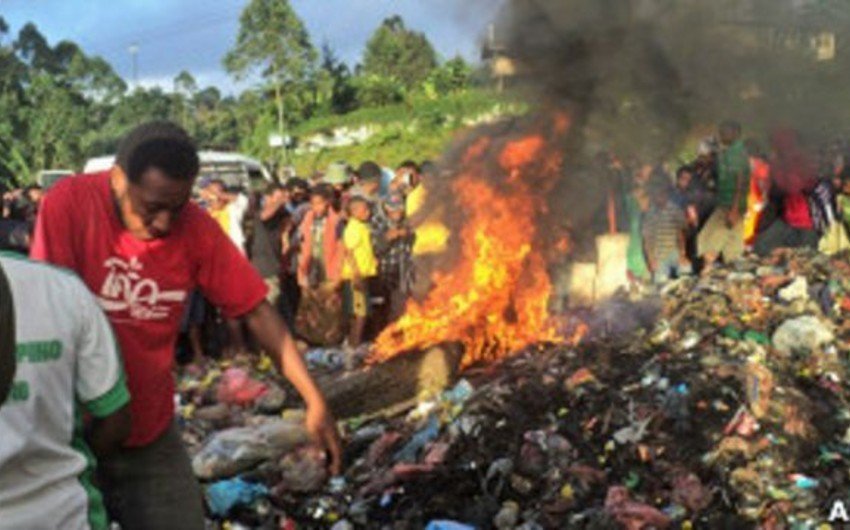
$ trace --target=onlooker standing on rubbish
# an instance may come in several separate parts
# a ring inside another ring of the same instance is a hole
[[[750,250],[753,246],[760,227],[762,218],[769,204],[770,198],[770,164],[757,142],[751,140],[746,144],[749,155],[751,175],[749,189],[747,196],[747,206],[743,225],[745,246]]]
[[[269,290],[268,300],[273,306],[278,307],[278,299],[281,293],[281,281],[283,250],[283,241],[286,236],[284,230],[288,215],[286,208],[286,204],[289,198],[287,190],[279,184],[273,183],[268,186],[263,194],[259,210],[257,211],[252,242],[252,262],[264,279]]]
[[[342,274],[345,310],[349,323],[348,345],[354,349],[361,345],[365,328],[370,312],[370,293],[369,284],[372,278],[377,277],[378,267],[372,244],[369,223],[371,216],[371,206],[365,198],[354,196],[349,202],[349,219],[343,235],[343,255]]]
[[[123,449],[100,461],[99,476],[111,515],[125,529],[204,529],[204,512],[201,492],[174,419],[175,384],[172,373],[175,343],[189,291],[196,287],[229,318],[244,318],[262,347],[303,397],[307,407],[306,425],[316,441],[330,451],[333,473],[339,470],[340,446],[335,423],[286,326],[266,299],[267,289],[261,277],[215,222],[189,199],[200,166],[196,148],[185,131],[169,122],[152,122],[137,127],[121,142],[115,166],[106,172],[67,179],[57,184],[45,198],[38,219],[32,256],[74,270],[98,299],[112,325],[122,351],[131,396],[132,432]]]
[[[311,209],[305,216],[298,230],[298,283],[301,289],[301,296],[296,321],[296,327],[299,335],[311,343],[319,345],[337,344],[342,341],[342,301],[340,293],[341,272],[343,252],[341,240],[343,225],[341,217],[332,207],[334,192],[328,184],[319,184],[312,189],[310,200]]]
[[[670,186],[668,182],[658,181],[651,184],[650,191],[652,204],[644,218],[643,225],[644,245],[649,266],[655,283],[663,283],[672,278],[691,273],[691,264],[687,256],[686,243],[687,220],[681,207],[671,200]]]
[[[741,125],[735,122],[723,122],[718,130],[722,147],[718,157],[717,192],[717,206],[703,228],[698,238],[698,251],[705,261],[705,270],[709,270],[721,255],[727,262],[739,258],[744,252],[743,216],[746,211],[746,201],[750,178],[750,162],[741,137]]]
[[[789,129],[780,129],[771,134],[771,180],[775,196],[779,205],[780,215],[773,223],[758,235],[754,245],[755,252],[760,255],[766,255],[779,248],[816,248],[821,237],[815,226],[809,199],[811,193],[817,182],[815,165],[801,146],[796,131]]]
[[[202,192],[206,200],[208,212],[230,238],[233,243],[240,252],[246,253],[245,244],[246,240],[243,225],[244,218],[249,204],[247,197],[240,193],[235,194],[229,193],[224,184],[221,180],[212,180]],[[229,339],[229,345],[226,356],[231,357],[248,353],[242,325],[239,319],[225,318]]]
[[[287,181],[285,187],[289,197],[285,207],[288,217],[282,229],[282,264],[280,309],[286,323],[293,329],[301,295],[297,278],[299,246],[297,240],[299,227],[306,213],[310,210],[309,197],[309,184],[301,178],[293,177]]]
[[[244,219],[249,207],[249,199],[242,193],[230,193],[221,180],[211,180],[205,190],[205,195],[208,205],[208,212],[219,224],[223,230],[230,238],[238,249],[244,254],[246,250],[245,246],[246,240],[243,225]]]
[[[628,191],[624,200],[629,226],[629,245],[627,251],[627,262],[628,272],[634,282],[648,280],[650,274],[647,266],[643,241],[642,221],[645,213],[650,208],[650,199],[648,191],[649,182],[654,168],[649,164],[642,164],[634,171],[632,185]]]
[[[384,309],[382,313],[381,325],[394,321],[401,316],[413,285],[413,273],[412,250],[415,239],[415,234],[406,217],[405,210],[405,200],[401,195],[393,194],[385,201],[383,206],[387,220],[387,226],[383,234],[383,251],[378,255],[379,261],[379,282],[381,294],[384,301]]]
[[[97,303],[80,280],[71,273],[20,258],[0,257],[0,277],[4,270],[10,284],[0,279],[0,318],[8,321],[10,303],[14,303],[17,325],[8,327],[8,322],[0,322],[0,355],[8,354],[10,327],[17,345],[18,365],[11,394],[4,404],[5,390],[0,391],[0,529],[61,528],[87,528],[106,530],[108,523],[102,496],[92,482],[95,463],[92,451],[99,457],[108,457],[130,434],[129,394],[112,330]],[[6,363],[0,357],[0,375]],[[84,427],[83,415],[90,417]]]

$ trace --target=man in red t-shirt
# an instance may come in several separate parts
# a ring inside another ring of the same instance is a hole
[[[316,441],[330,451],[331,471],[338,474],[340,462],[340,442],[333,417],[275,309],[266,302],[267,288],[262,278],[211,217],[189,201],[200,164],[196,149],[186,132],[169,122],[153,122],[135,128],[121,143],[114,168],[106,172],[62,180],[46,195],[40,211],[31,256],[74,270],[95,295],[114,328],[123,356],[131,397],[132,433],[123,450],[100,463],[99,477],[109,511],[124,529],[204,529],[203,501],[174,420],[174,380],[172,374],[174,348],[184,308],[193,289],[197,288],[229,318],[243,318],[258,340],[303,397],[307,407],[307,427]]]

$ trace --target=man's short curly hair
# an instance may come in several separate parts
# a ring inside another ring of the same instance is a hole
[[[188,133],[176,124],[166,121],[153,121],[141,125],[132,130],[121,142],[115,162],[125,173],[131,182],[138,183],[143,173],[152,167],[162,171],[170,178],[176,180],[193,180],[198,175],[200,163],[196,147]]]

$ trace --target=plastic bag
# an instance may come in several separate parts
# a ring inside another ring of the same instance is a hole
[[[270,491],[264,485],[247,482],[238,477],[234,479],[217,482],[209,486],[206,490],[206,496],[207,504],[212,515],[219,517],[225,517],[234,507],[249,505],[260,498],[267,495]]]
[[[244,405],[252,403],[267,391],[266,385],[258,381],[252,379],[246,371],[239,368],[229,368],[223,375],[217,389],[217,400],[221,403]]]
[[[192,464],[196,476],[205,480],[229,477],[246,470],[263,461],[277,458],[309,442],[309,436],[302,421],[276,420],[254,427],[234,428],[216,433],[193,459]]]

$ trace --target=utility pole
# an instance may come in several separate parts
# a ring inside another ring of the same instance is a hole
[[[139,47],[138,43],[133,42],[128,48],[128,52],[130,53],[132,60],[132,66],[133,82],[136,88],[138,88],[138,57]]]

